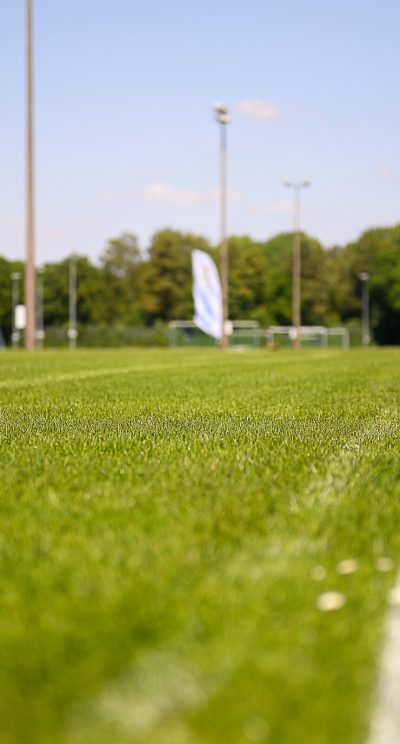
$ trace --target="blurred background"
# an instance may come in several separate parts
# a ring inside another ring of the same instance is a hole
[[[229,318],[257,321],[261,328],[292,323],[293,198],[282,179],[311,178],[312,187],[301,195],[301,318],[304,325],[348,328],[353,345],[362,341],[362,311],[367,299],[371,339],[380,344],[400,343],[400,251],[399,202],[400,154],[398,146],[400,103],[394,86],[399,70],[398,39],[400,8],[397,2],[288,0],[273,5],[257,0],[241,3],[205,0],[134,3],[130,0],[74,2],[35,0],[33,24],[36,252],[36,321],[38,345],[66,344],[75,312],[78,345],[170,344],[169,321],[193,318],[190,250],[205,249],[219,262],[220,245],[219,134],[209,105],[221,99],[229,108],[228,151]],[[13,307],[23,300],[25,236],[25,3],[6,0],[0,10],[0,79],[2,122],[0,147],[0,326],[5,343],[10,343],[13,327]]]

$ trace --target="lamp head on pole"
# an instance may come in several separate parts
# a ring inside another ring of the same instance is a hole
[[[229,110],[226,105],[219,103],[215,103],[211,107],[215,114],[215,118],[218,123],[223,124],[229,124],[231,120],[229,116]]]
[[[292,181],[288,179],[284,179],[282,183],[284,187],[292,188],[298,190],[302,188],[306,188],[311,186],[312,184],[311,180],[307,179],[298,182]]]
[[[368,281],[369,277],[369,273],[365,272],[362,272],[358,274],[358,277],[360,280],[365,282]]]

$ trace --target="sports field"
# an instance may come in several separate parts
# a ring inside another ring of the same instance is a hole
[[[367,742],[389,590],[395,583],[400,554],[400,490],[399,433],[400,351],[388,350],[222,353],[216,351],[130,351],[3,353],[0,360],[1,444],[0,741],[4,744],[129,744],[363,744]],[[329,591],[336,591],[344,607],[328,613],[318,608],[318,597]]]

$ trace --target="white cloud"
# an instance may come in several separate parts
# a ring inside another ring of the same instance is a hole
[[[146,200],[155,202],[159,202],[172,205],[191,205],[199,203],[201,200],[201,195],[197,192],[193,190],[184,188],[184,189],[177,188],[161,182],[155,181],[148,184],[145,188],[143,194]]]
[[[245,101],[239,102],[236,107],[237,110],[244,115],[250,118],[262,121],[269,121],[278,119],[281,115],[281,111],[278,105],[261,99],[251,99]]]
[[[101,203],[111,206],[125,206],[134,203],[147,202],[163,204],[174,206],[188,206],[205,205],[219,202],[220,196],[220,188],[216,187],[204,192],[197,191],[193,189],[176,187],[161,181],[151,181],[143,188],[137,191],[116,192],[104,192],[98,195],[98,198]],[[227,195],[228,202],[233,203],[237,203],[241,198],[241,194],[236,190],[228,190]]]
[[[386,167],[381,167],[378,171],[378,175],[380,179],[387,180],[392,180],[396,178],[396,174],[394,170],[390,168]]]

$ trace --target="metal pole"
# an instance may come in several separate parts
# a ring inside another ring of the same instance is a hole
[[[44,337],[45,337],[44,326],[44,290],[43,286],[44,280],[44,269],[40,267],[37,271],[37,306],[36,310],[37,314],[37,328],[36,332],[37,346],[41,348],[43,347]]]
[[[32,19],[32,0],[26,0],[26,43],[27,65],[27,110],[26,114],[27,154],[26,189],[26,260],[25,283],[26,324],[25,335],[25,348],[30,351],[35,349],[35,275],[34,256],[35,252],[34,203],[34,171],[33,148],[33,58]]]
[[[70,259],[69,268],[69,327],[68,331],[69,347],[71,349],[75,349],[76,345],[77,331],[76,327],[77,313],[77,275],[76,256],[73,254]]]
[[[300,188],[297,184],[293,189],[294,199],[294,223],[293,246],[293,283],[292,287],[293,317],[292,323],[295,330],[295,334],[294,345],[296,349],[300,349],[301,343],[301,247],[300,224]]]
[[[15,351],[19,346],[20,333],[15,324],[15,309],[19,301],[19,286],[20,272],[14,272],[11,274],[12,286],[12,336],[11,334],[12,347]]]
[[[362,272],[359,276],[362,283],[362,344],[367,347],[370,342],[370,335],[369,312],[369,285],[368,287],[369,274],[366,272]]]
[[[295,333],[294,340],[294,345],[296,349],[300,349],[301,343],[301,242],[300,219],[300,193],[302,188],[308,187],[312,184],[308,179],[300,182],[295,182],[284,180],[283,185],[293,190],[293,218],[294,222],[293,227],[293,246],[292,269],[292,325]]]
[[[230,121],[228,107],[220,102],[212,106],[215,113],[216,120],[220,127],[220,209],[221,231],[221,245],[220,268],[221,276],[222,312],[222,319],[221,348],[225,350],[228,346],[227,320],[228,318],[228,261],[227,218],[227,125]]]
[[[228,318],[228,253],[227,230],[227,125],[225,121],[220,121],[220,178],[221,238],[221,277],[222,299],[222,335],[221,346],[225,350],[228,346],[228,339],[226,325]]]

